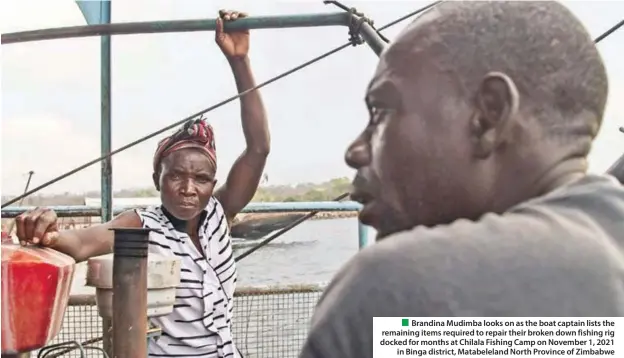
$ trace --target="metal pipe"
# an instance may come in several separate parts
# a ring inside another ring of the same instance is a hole
[[[112,121],[111,114],[112,107],[111,100],[111,36],[101,36],[101,94],[101,155],[104,156],[108,155],[112,149],[111,145],[112,141],[111,126]],[[107,222],[111,220],[113,216],[112,201],[113,194],[112,181],[112,173],[113,169],[111,156],[107,156],[101,163],[101,201],[102,205],[101,216],[101,222]],[[101,13],[101,21],[106,24],[110,24],[111,20],[111,5],[112,1],[100,1]]]
[[[95,295],[93,294],[72,294],[74,295],[70,295],[68,302],[68,306],[92,306],[96,305]]]
[[[243,209],[242,213],[280,212],[292,212],[315,211],[357,211],[361,209],[362,205],[354,201],[320,201],[316,202],[266,202],[250,203]]]
[[[145,358],[147,354],[147,270],[148,242],[150,229],[113,228],[114,233],[113,284],[113,327],[112,332],[113,358]]]
[[[111,35],[183,32],[208,31],[214,31],[216,27],[216,19],[200,19],[196,20],[183,20],[140,22],[104,24],[43,29],[2,34],[1,39],[1,44],[7,44],[56,39]],[[350,14],[343,12],[330,13],[278,16],[252,17],[245,18],[232,22],[226,22],[223,27],[227,31],[251,29],[286,28],[332,26],[345,26],[349,24]]]
[[[366,43],[373,51],[378,57],[385,48],[387,44],[374,28],[367,22],[363,22],[360,28],[359,32],[363,39]]]
[[[336,202],[330,201],[325,201],[321,202],[283,202],[249,203],[240,213],[264,213],[287,212],[295,212],[318,211],[324,212],[333,211],[359,211],[363,205],[353,201]],[[49,208],[55,211],[58,217],[88,217],[99,216],[101,213],[101,207],[97,206],[87,206],[77,205],[75,206],[50,206]],[[7,207],[2,210],[2,218],[13,218],[26,211],[34,209],[34,206],[26,207]],[[141,207],[142,206],[117,206],[113,208],[113,214],[117,215],[125,211]]]
[[[109,318],[102,318],[101,324],[102,330],[102,346],[108,357],[113,357],[112,328],[112,320]]]
[[[367,246],[368,244],[368,227],[358,220],[358,237],[359,249],[361,249]]]

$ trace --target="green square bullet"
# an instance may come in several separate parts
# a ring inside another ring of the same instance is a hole
[[[402,319],[402,326],[409,326],[409,319]]]

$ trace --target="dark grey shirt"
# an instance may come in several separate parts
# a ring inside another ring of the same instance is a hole
[[[594,316],[624,316],[624,189],[610,176],[589,175],[580,180],[517,206],[502,215],[488,214],[478,221],[460,220],[452,224],[429,229],[421,227],[394,235],[363,250],[344,266],[331,283],[319,302],[312,320],[311,329],[300,358],[372,358],[372,317],[467,316]]]

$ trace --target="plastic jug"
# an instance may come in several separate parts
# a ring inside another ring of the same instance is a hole
[[[75,261],[71,257],[52,249],[33,246],[24,247],[14,244],[2,243],[1,248],[2,263],[1,274],[2,295],[1,308],[1,350],[2,354],[14,354],[32,351],[43,347],[59,333],[68,301],[75,270]]]

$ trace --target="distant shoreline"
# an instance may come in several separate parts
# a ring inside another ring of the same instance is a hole
[[[307,220],[324,220],[348,218],[355,218],[359,215],[357,211],[331,211],[327,212],[320,212]],[[299,212],[286,212],[264,213],[244,213],[238,214],[234,222],[244,218],[249,219],[260,219],[291,214],[299,214],[304,215],[309,213],[311,211],[303,211]],[[87,227],[99,223],[99,218],[95,217],[88,221],[84,221],[88,218],[80,217],[76,217],[72,218],[64,217],[58,219],[61,226],[67,225],[70,220],[75,220],[76,228]],[[2,218],[2,222],[3,226],[9,224],[13,219]]]

